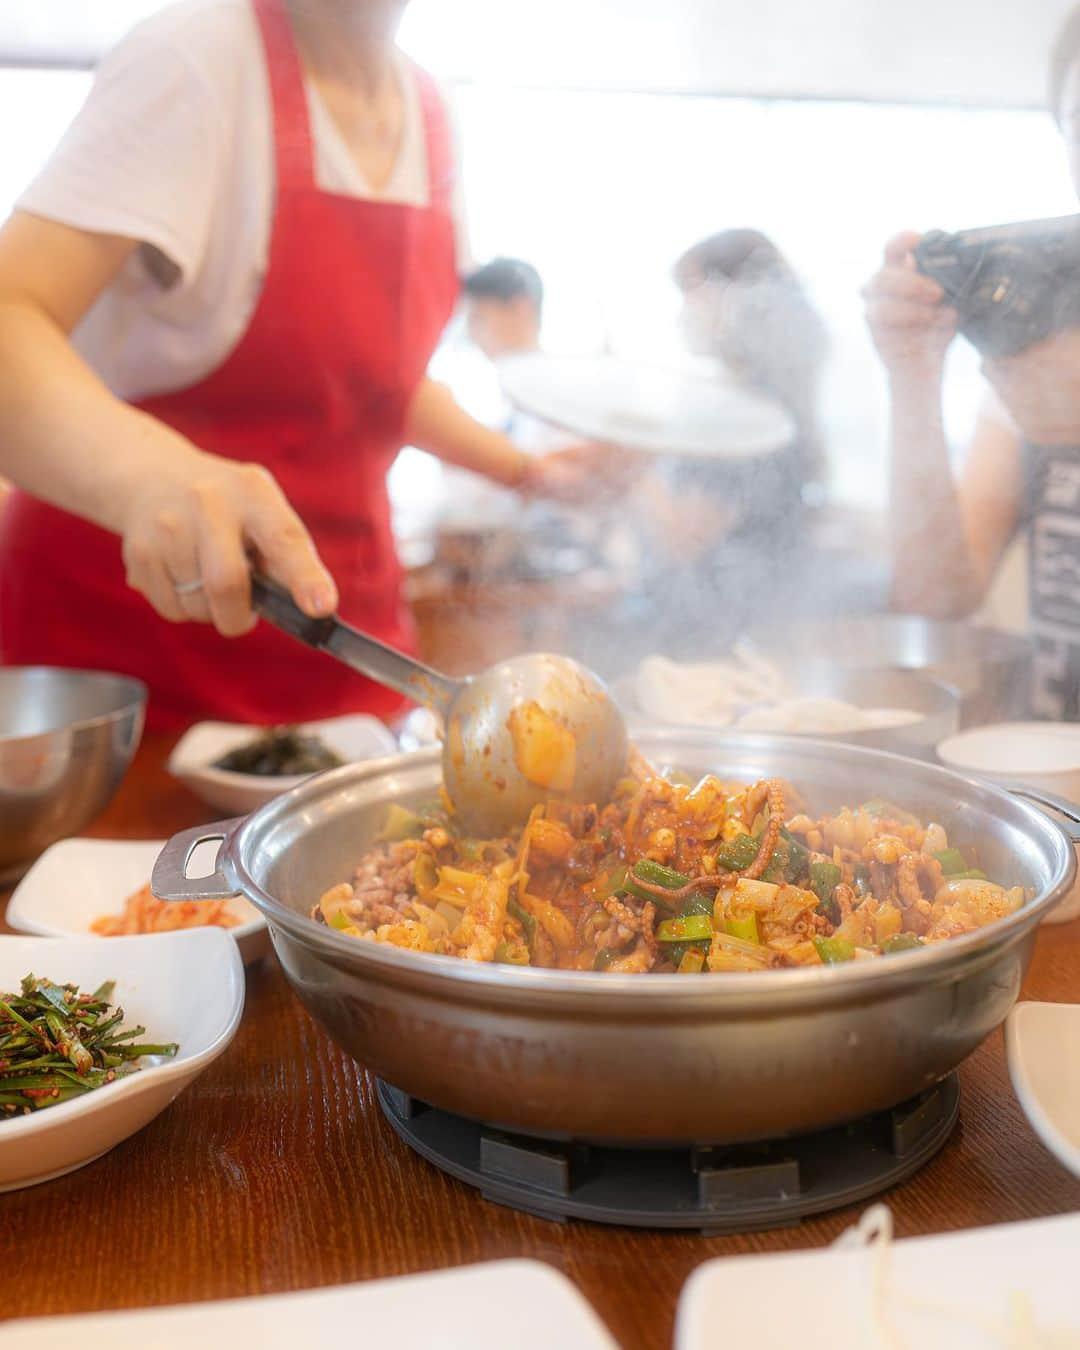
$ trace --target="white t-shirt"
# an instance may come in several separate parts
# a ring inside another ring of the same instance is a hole
[[[85,230],[131,237],[144,242],[75,330],[74,343],[115,394],[130,400],[185,387],[212,372],[239,342],[251,319],[266,270],[275,194],[272,115],[263,47],[251,0],[183,0],[138,25],[102,64],[88,99],[41,174],[16,203],[16,208]],[[343,195],[424,206],[428,199],[427,147],[417,82],[408,62],[398,57],[405,106],[401,151],[389,182],[377,195],[364,179],[316,89],[307,88],[318,187]],[[459,176],[453,204],[460,266],[468,266]],[[167,258],[175,275],[165,282],[155,253]]]

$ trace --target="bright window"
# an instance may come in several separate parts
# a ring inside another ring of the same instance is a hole
[[[875,508],[884,501],[884,394],[880,373],[863,326],[858,289],[876,266],[883,240],[898,228],[954,227],[1063,213],[1075,209],[1057,136],[1047,115],[1031,111],[988,111],[842,103],[770,101],[671,95],[527,90],[487,84],[463,84],[454,91],[464,155],[472,252],[479,261],[495,253],[519,254],[537,263],[547,284],[546,341],[552,350],[611,350],[661,360],[677,351],[677,295],[668,278],[671,261],[692,240],[730,225],[753,225],[771,235],[799,268],[830,328],[833,344],[825,408],[834,495],[844,502]],[[19,134],[7,136],[0,162],[0,209],[5,211],[40,166],[84,97],[91,77],[75,71],[0,70],[0,119]],[[437,467],[415,455],[403,457],[394,474],[395,499],[409,509],[412,528],[437,506],[441,480]],[[965,436],[980,389],[976,359],[960,345],[950,380],[949,425],[957,442]],[[439,367],[480,410],[491,404],[488,371],[452,337],[439,357]]]
[[[693,240],[726,226],[755,226],[774,238],[802,274],[830,330],[832,346],[824,409],[834,497],[868,509],[884,505],[886,405],[881,374],[864,327],[859,289],[876,268],[885,239],[902,228],[953,228],[1066,213],[1076,208],[1058,138],[1048,115],[1033,111],[985,111],[860,104],[521,90],[467,84],[457,90],[473,254],[479,261],[495,253],[522,255],[540,267],[548,289],[545,340],[553,350],[613,350],[634,356],[662,358],[677,351],[677,293],[669,279],[670,263]],[[982,389],[977,360],[965,344],[957,344],[949,379],[948,423],[954,441],[965,439]],[[461,383],[472,389],[474,360],[448,350],[444,370],[461,370]],[[412,471],[404,460],[397,485],[401,489]]]

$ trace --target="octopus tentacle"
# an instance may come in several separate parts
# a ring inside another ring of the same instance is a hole
[[[602,901],[603,907],[609,915],[628,929],[634,932],[640,932],[642,928],[642,919],[627,905],[615,896],[609,896]],[[650,906],[652,902],[647,902]]]
[[[634,888],[668,903],[688,898],[700,890],[719,889],[734,885],[739,879],[758,880],[768,867],[782,828],[784,809],[784,792],[782,780],[772,778],[755,786],[754,793],[760,792],[761,800],[767,801],[770,812],[769,820],[763,832],[757,853],[750,865],[744,869],[716,874],[703,874],[690,879],[682,888],[671,889],[645,882],[634,875]]]
[[[656,937],[654,931],[654,926],[656,914],[656,906],[650,901],[646,901],[642,908],[641,919],[641,937],[651,957],[650,966],[654,964],[659,955]]]
[[[736,878],[758,879],[767,868],[776,845],[783,822],[784,810],[784,789],[782,781],[778,779],[765,780],[766,797],[770,814],[756,857],[749,867],[735,874]]]

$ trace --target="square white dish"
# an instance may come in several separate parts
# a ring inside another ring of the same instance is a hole
[[[111,1003],[124,1009],[124,1026],[145,1025],[147,1042],[180,1044],[176,1058],[143,1062],[138,1072],[87,1094],[49,1108],[0,1120],[0,1191],[16,1189],[58,1177],[92,1161],[146,1125],[227,1048],[239,1024],[244,1004],[244,973],[237,946],[221,928],[202,928],[171,934],[127,937],[104,941],[94,937],[56,938],[0,936],[0,991],[15,992],[28,972],[92,991],[107,980],[116,980]]]
[[[247,814],[283,792],[303,781],[306,775],[259,776],[214,768],[213,763],[231,750],[249,743],[265,729],[241,723],[203,722],[190,727],[174,748],[168,762],[168,770],[211,806],[232,815]],[[397,740],[380,719],[364,714],[352,714],[303,724],[299,728],[302,732],[316,736],[346,763],[380,758],[398,752]]]
[[[1001,1345],[1030,1343],[1005,1339],[993,1330],[1017,1317],[1016,1295],[1024,1298],[1040,1331],[1067,1329],[1080,1336],[1080,1306],[1076,1294],[1075,1267],[1080,1244],[1080,1215],[1071,1215],[925,1238],[900,1239],[882,1253],[872,1248],[839,1248],[714,1260],[698,1268],[684,1286],[677,1315],[675,1350],[715,1350],[719,1346],[752,1346],[756,1350],[861,1350],[885,1345],[900,1350],[1000,1350]],[[874,1297],[877,1271],[883,1272],[890,1335],[874,1323]],[[1031,1338],[1031,1345],[1074,1343]],[[919,1300],[917,1306],[904,1297],[907,1292]]]
[[[9,902],[6,918],[9,925],[21,933],[50,937],[91,936],[90,923],[104,915],[120,913],[127,898],[150,881],[152,867],[164,845],[163,841],[123,841],[75,838],[59,842],[45,851],[18,885]],[[258,959],[270,949],[266,922],[246,898],[237,895],[227,902],[228,911],[241,921],[237,926],[224,930],[236,941],[245,964]]]
[[[1017,1004],[1007,1018],[1005,1034],[1008,1066],[1014,1089],[1032,1127],[1046,1146],[1074,1176],[1080,1177],[1080,1005],[1029,1001]]]
[[[448,1270],[301,1292],[133,1311],[11,1321],[0,1326],[0,1350],[67,1350],[76,1344],[90,1350],[190,1350],[197,1346],[241,1345],[247,1350],[288,1350],[313,1345],[391,1347],[395,1350],[525,1350],[618,1350],[590,1305],[565,1276],[545,1264],[530,1260],[504,1260]]]

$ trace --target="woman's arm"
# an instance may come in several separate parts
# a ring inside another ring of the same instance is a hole
[[[426,377],[417,388],[407,413],[406,436],[408,443],[428,452],[447,463],[473,471],[507,487],[522,487],[529,474],[531,457],[516,447],[509,437],[477,421],[463,409],[445,385]]]
[[[519,449],[508,436],[477,421],[459,405],[447,387],[426,377],[417,389],[407,414],[406,435],[408,443],[428,452],[447,463],[476,472],[500,484],[524,493],[573,504],[623,491],[636,468],[629,457],[608,446],[586,442],[540,456],[532,456]]]
[[[943,425],[942,386],[945,354],[956,330],[956,314],[942,305],[942,288],[916,270],[911,251],[919,236],[902,234],[887,246],[884,266],[865,289],[868,323],[888,374],[890,401],[890,520],[893,561],[893,605],[939,618],[968,614],[981,600],[1018,518],[1021,493],[1018,440],[1008,428],[981,419],[968,454],[961,484],[953,477]]]
[[[939,618],[960,617],[971,613],[983,599],[1002,556],[1016,528],[1023,493],[1018,436],[1004,424],[983,415],[978,419],[958,483],[953,476],[942,427],[939,385],[892,382],[890,392],[892,405],[890,521],[894,565],[892,595],[894,607]]]
[[[138,246],[136,240],[93,233],[17,212],[0,231],[0,471],[28,492],[120,535],[129,582],[167,619],[212,621],[225,635],[245,632],[255,621],[250,602],[248,551],[256,551],[263,567],[291,590],[300,606],[313,615],[331,611],[337,594],[304,527],[267,471],[209,455],[159,421],[117,399],[82,360],[69,341],[70,332]],[[178,597],[174,585],[199,577],[203,590]]]

